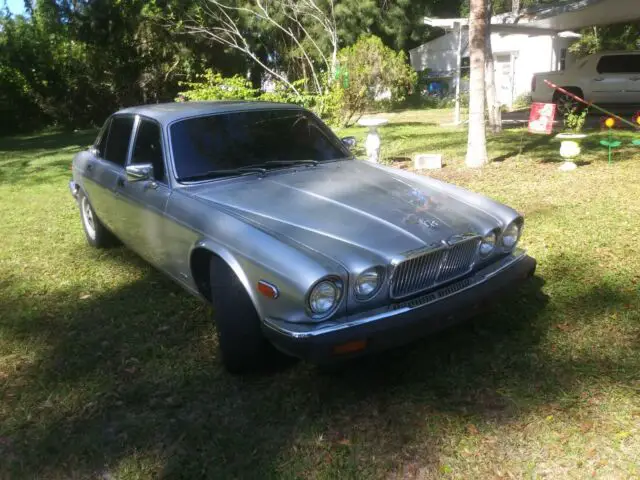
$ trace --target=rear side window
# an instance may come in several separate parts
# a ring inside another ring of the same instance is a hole
[[[600,60],[597,67],[598,73],[606,74],[607,73],[640,73],[640,55],[611,55],[609,56],[603,56]]]
[[[134,147],[131,164],[152,164],[154,172],[154,178],[158,181],[165,182],[165,173],[161,139],[160,127],[155,123],[148,120],[142,119],[139,125]]]
[[[118,165],[125,166],[134,122],[134,118],[129,116],[118,116],[112,118],[106,145],[106,150],[103,158]]]

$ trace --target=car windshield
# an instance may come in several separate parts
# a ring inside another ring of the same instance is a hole
[[[193,180],[238,174],[258,173],[266,169],[279,168],[296,164],[313,165],[319,162],[350,157],[350,153],[338,138],[320,121],[307,111],[288,109],[234,112],[186,119],[172,125],[170,131],[173,154],[177,176],[182,180]]]

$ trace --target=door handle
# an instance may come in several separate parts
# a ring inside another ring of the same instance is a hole
[[[93,165],[92,163],[88,163],[86,166],[86,170],[88,171],[92,171],[93,169]]]
[[[593,79],[595,80],[593,81],[600,82],[601,82],[605,80],[603,77],[597,77]]]
[[[125,181],[123,177],[118,177],[117,180],[117,186],[123,188],[124,188],[125,184]]]

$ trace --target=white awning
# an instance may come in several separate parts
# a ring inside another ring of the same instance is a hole
[[[640,0],[577,0],[570,2],[560,2],[542,7],[536,7],[524,10],[517,16],[510,13],[494,16],[492,20],[492,25],[521,29],[523,28],[560,31],[578,30],[587,27],[640,21]],[[440,19],[425,17],[423,22],[429,26],[442,28],[446,31],[452,31],[458,23],[466,28],[468,24],[468,18],[458,18]]]
[[[620,23],[627,23],[640,21],[640,0],[581,0],[559,5],[539,8],[523,12],[518,21],[527,23],[527,25],[560,31],[575,30],[592,26],[599,26]]]

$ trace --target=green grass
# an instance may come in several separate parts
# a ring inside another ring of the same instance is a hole
[[[581,168],[571,173],[559,173],[556,143],[514,129],[489,141],[492,164],[477,172],[464,169],[465,132],[436,126],[439,113],[408,112],[394,115],[392,124],[382,128],[385,158],[406,169],[414,152],[443,152],[447,166],[433,175],[509,203],[526,215],[525,247],[539,260],[538,277],[519,293],[502,300],[491,312],[471,322],[395,351],[369,358],[330,374],[300,362],[270,375],[239,378],[226,374],[221,367],[209,309],[190,297],[123,247],[99,252],[86,246],[76,206],[66,190],[72,153],[92,140],[93,132],[0,139],[0,474],[0,478],[316,478],[553,478],[640,478],[640,151],[627,146],[616,153],[616,164],[609,166],[597,138],[589,140]],[[347,130],[363,139],[364,129]]]

